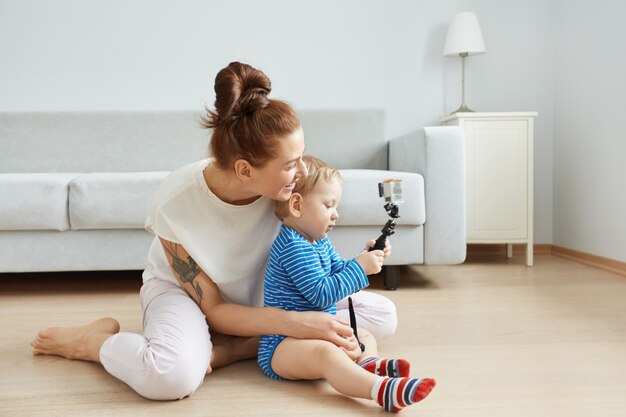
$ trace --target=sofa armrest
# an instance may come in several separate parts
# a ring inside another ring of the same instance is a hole
[[[464,146],[464,134],[460,127],[427,127],[395,139],[389,141],[389,170],[420,173],[424,178],[426,219],[424,226],[424,264],[451,264],[462,263],[466,256],[466,184]]]

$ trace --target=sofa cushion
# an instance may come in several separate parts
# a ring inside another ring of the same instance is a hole
[[[0,230],[54,230],[63,231],[69,229],[68,212],[68,184],[79,174],[65,173],[8,173],[0,175]]]
[[[159,184],[170,172],[160,172],[100,173],[91,173],[78,176],[70,183],[69,200],[69,210],[71,229],[75,230],[88,229],[111,229],[144,228],[144,224],[149,208],[150,201]]]
[[[384,200],[378,194],[378,183],[388,178],[402,179],[403,202],[399,206],[400,217],[395,221],[399,225],[410,225],[419,226],[425,222],[424,184],[423,178],[420,174],[394,171],[348,169],[340,171],[343,177],[343,192],[341,201],[338,208],[339,214],[337,226],[357,226],[378,225],[382,228],[389,218],[384,208]]]

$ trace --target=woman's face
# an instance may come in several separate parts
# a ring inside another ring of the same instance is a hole
[[[263,195],[274,200],[285,201],[289,199],[292,193],[297,180],[307,175],[307,170],[302,160],[302,158],[305,148],[303,131],[300,127],[284,137],[278,139],[277,156],[273,159],[269,161],[262,167],[253,169],[256,175],[259,194]]]

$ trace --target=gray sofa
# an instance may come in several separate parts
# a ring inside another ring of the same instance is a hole
[[[207,156],[210,133],[199,127],[199,112],[88,112],[32,113],[0,113],[0,272],[119,270],[143,269],[152,236],[143,228],[150,198],[160,182],[171,170]],[[428,127],[388,142],[384,133],[384,113],[380,110],[309,111],[300,111],[308,153],[319,157],[340,168],[344,177],[344,195],[339,209],[340,219],[330,238],[344,257],[355,256],[367,239],[377,237],[388,218],[377,192],[377,183],[388,177],[403,179],[404,198],[395,234],[392,238],[393,252],[387,263],[387,286],[394,289],[397,284],[397,265],[416,264],[456,264],[465,260],[465,191],[463,134],[457,127]]]

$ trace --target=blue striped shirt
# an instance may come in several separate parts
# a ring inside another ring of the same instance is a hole
[[[324,238],[313,244],[293,229],[282,224],[280,232],[272,246],[265,276],[264,299],[264,306],[277,307],[287,310],[306,311],[324,311],[335,314],[336,310],[335,304],[340,300],[369,285],[368,279],[364,271],[355,259],[345,260],[338,255],[328,238]]]

